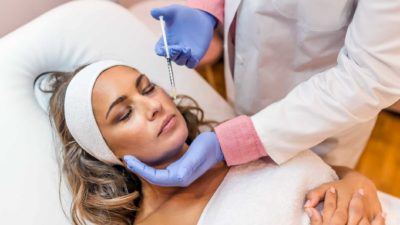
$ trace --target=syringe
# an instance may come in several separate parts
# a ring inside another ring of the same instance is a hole
[[[166,35],[165,26],[165,22],[163,18],[163,16],[161,16],[159,17],[162,31],[163,40],[166,53],[166,58],[167,60],[169,77],[171,88],[172,93],[171,94],[175,101],[176,99],[176,90],[174,78],[174,75],[171,62],[167,40]]]

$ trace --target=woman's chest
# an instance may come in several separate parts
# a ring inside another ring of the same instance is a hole
[[[135,224],[136,225],[155,225],[153,224],[162,225],[196,225],[203,211],[206,206],[209,199],[205,197],[197,199],[191,200],[187,200],[183,202],[172,201],[163,205],[153,213],[145,218],[142,222]]]

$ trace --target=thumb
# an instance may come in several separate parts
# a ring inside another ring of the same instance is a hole
[[[150,182],[154,180],[155,175],[157,174],[155,169],[143,163],[135,157],[130,155],[127,155],[123,157],[128,169],[134,173],[135,173],[141,176]]]
[[[178,44],[176,45],[170,45],[168,46],[169,50],[169,54],[172,60],[174,61],[179,57],[186,52],[191,52],[186,50],[187,48],[182,47],[182,46]],[[156,44],[154,49],[156,54],[159,56],[166,57],[166,51],[164,43],[161,37],[158,42]],[[191,57],[191,55],[190,54],[185,57]]]
[[[157,8],[153,8],[151,11],[151,15],[154,19],[159,20],[159,17],[162,16],[163,16],[166,21],[170,20],[173,17],[174,13],[174,7],[168,6],[167,7]]]
[[[156,43],[155,47],[155,51],[157,55],[161,56],[166,57],[166,52],[163,40],[162,39],[161,37],[157,43]]]
[[[306,208],[305,210],[306,212],[310,218],[310,224],[313,225],[321,225],[323,221],[322,222],[322,218],[318,211],[314,208]]]
[[[324,199],[326,191],[327,191],[330,186],[328,185],[322,185],[318,187],[313,189],[307,193],[306,198],[306,202],[304,206],[305,207],[316,207],[319,202],[323,199]]]
[[[125,155],[123,158],[123,159],[125,163],[127,168],[133,172],[136,173],[140,173],[145,170],[146,166],[146,165],[139,161],[136,157],[129,155]]]

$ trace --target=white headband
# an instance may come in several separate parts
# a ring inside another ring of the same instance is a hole
[[[110,165],[123,165],[121,161],[115,156],[106,143],[100,131],[95,119],[92,107],[92,89],[97,78],[102,72],[111,67],[119,65],[129,66],[128,64],[113,60],[102,60],[86,66],[73,77],[68,86],[66,91],[64,108],[65,112],[65,118],[67,126],[71,134],[76,141],[84,150],[97,159]]]

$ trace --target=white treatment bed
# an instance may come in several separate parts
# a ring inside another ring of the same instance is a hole
[[[55,147],[54,135],[51,129],[47,113],[39,106],[38,101],[46,106],[46,96],[35,97],[34,80],[39,74],[49,71],[71,71],[80,65],[104,58],[120,59],[134,65],[163,87],[169,86],[165,60],[155,55],[153,49],[158,36],[128,10],[112,2],[97,0],[83,0],[70,2],[48,12],[0,39],[0,138],[1,142],[0,155],[0,175],[1,179],[0,192],[3,196],[0,200],[0,224],[48,225],[53,224],[61,225],[70,223],[61,208],[59,197],[59,170],[57,162],[58,151]],[[234,116],[234,110],[194,71],[182,67],[174,66],[176,77],[176,85],[179,93],[190,95],[197,100],[208,118],[222,121]],[[393,215],[391,225],[400,225],[400,200],[380,193],[386,211]],[[60,184],[62,188],[61,198],[65,209],[69,214],[69,193],[64,184]]]

